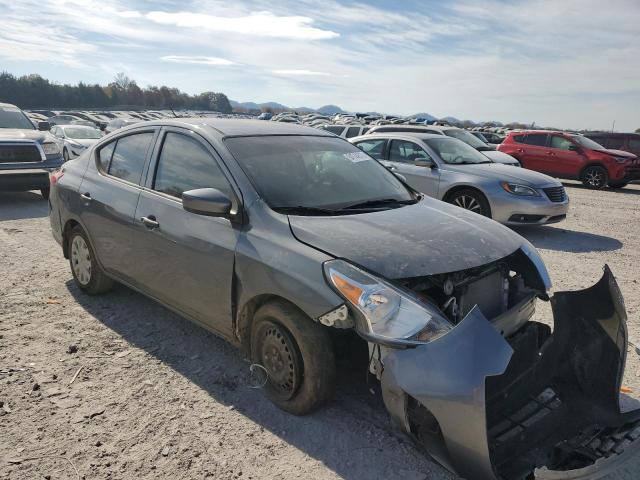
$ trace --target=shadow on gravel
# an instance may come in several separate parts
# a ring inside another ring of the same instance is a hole
[[[563,186],[583,190],[591,190],[595,192],[609,194],[619,194],[640,195],[640,185],[636,184],[630,184],[624,188],[616,189],[607,188],[600,190],[593,190],[585,186],[580,183],[569,183],[563,181]]]
[[[39,193],[31,192],[0,192],[0,221],[25,219],[34,218],[40,218],[48,216],[48,203]]]
[[[616,239],[611,237],[583,232],[568,230],[556,227],[548,226],[543,226],[539,227],[517,227],[513,229],[528,240],[537,248],[563,252],[578,253],[619,250],[623,247],[623,243]]]
[[[435,480],[454,480],[453,476],[434,463],[391,429],[389,417],[384,408],[377,381],[367,375],[367,346],[357,336],[337,338],[337,343],[345,354],[339,355],[337,360],[338,380],[336,399],[329,405],[311,415],[298,417],[282,412],[269,402],[259,388],[252,388],[248,363],[232,345],[129,288],[118,286],[114,291],[99,297],[86,296],[71,280],[66,284],[70,293],[85,310],[132,345],[146,351],[150,356],[168,366],[208,393],[217,403],[228,406],[320,462],[346,480],[413,478],[429,478]],[[179,398],[188,405],[189,397]]]

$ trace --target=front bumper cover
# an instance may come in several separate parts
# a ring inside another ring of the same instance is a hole
[[[620,291],[609,268],[605,267],[604,275],[596,285],[583,291],[557,293],[552,299],[555,327],[554,334],[544,325],[529,321],[528,328],[508,340],[502,337],[476,307],[450,333],[428,344],[405,350],[390,350],[384,358],[381,380],[384,401],[394,421],[422,445],[441,464],[468,480],[525,479],[537,469],[549,478],[554,471],[563,478],[596,478],[583,475],[585,470],[610,454],[591,447],[594,439],[633,431],[640,422],[640,410],[624,413],[620,412],[619,395],[627,348],[626,312]],[[632,438],[624,447],[627,451],[638,447]]]

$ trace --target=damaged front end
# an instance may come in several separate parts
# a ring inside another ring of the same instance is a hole
[[[346,301],[357,332],[369,342],[372,372],[380,378],[384,401],[395,423],[425,448],[434,459],[466,479],[596,479],[640,449],[640,410],[621,413],[620,390],[627,350],[626,314],[621,293],[608,266],[598,284],[582,291],[560,292],[549,299],[550,280],[539,255],[526,243],[511,255],[483,266],[457,272],[389,281],[338,259],[324,264],[328,282]],[[532,320],[536,299],[551,300],[555,325],[553,332],[549,326]]]
[[[549,326],[529,320],[529,309],[517,313],[530,292],[540,288],[523,276],[519,290],[523,294],[509,299],[510,289],[507,284],[501,291],[507,293],[500,308],[495,298],[489,302],[493,317],[488,321],[480,303],[464,312],[464,316],[451,331],[429,343],[405,349],[384,348],[380,354],[378,369],[385,403],[395,422],[442,464],[466,479],[544,479],[599,478],[640,448],[640,410],[621,413],[619,396],[627,349],[626,313],[621,293],[609,268],[605,267],[604,275],[596,285],[582,291],[557,293],[551,299],[555,324],[553,334]],[[429,294],[440,280],[434,279],[428,288],[419,291]],[[484,281],[497,285],[497,278]],[[500,274],[510,282],[511,275]],[[475,295],[467,289],[464,295]],[[447,317],[456,319],[451,311]]]

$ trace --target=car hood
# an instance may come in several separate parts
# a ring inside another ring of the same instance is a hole
[[[609,149],[604,149],[600,150],[597,150],[617,157],[623,157],[631,159],[636,158],[636,155],[632,153],[625,151],[621,150]]]
[[[562,184],[557,180],[544,174],[523,168],[514,168],[513,166],[497,163],[485,163],[487,164],[467,165],[458,165],[446,164],[441,168],[451,171],[475,175],[481,177],[498,181],[518,182],[526,185],[538,187],[559,186]]]
[[[443,202],[428,197],[416,204],[383,211],[352,215],[324,217],[288,216],[293,235],[300,241],[337,258],[342,258],[389,279],[407,278],[451,272],[477,267],[508,256],[527,242],[513,231],[490,219]]]
[[[70,138],[68,139],[69,143],[83,145],[81,146],[88,147],[94,145],[99,139],[74,139]]]
[[[510,164],[519,165],[518,160],[506,153],[495,150],[488,150],[486,151],[482,151],[483,154],[495,162],[506,164]]]
[[[43,143],[46,141],[53,141],[53,137],[48,132],[44,132],[36,130],[16,129],[10,129],[0,128],[0,141],[24,140],[28,140],[35,141],[39,143]]]

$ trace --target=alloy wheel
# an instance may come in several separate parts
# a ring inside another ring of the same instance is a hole
[[[605,181],[604,174],[601,170],[597,169],[589,169],[585,174],[586,183],[590,186],[595,188],[599,188],[603,186]]]
[[[458,196],[453,199],[453,204],[460,207],[474,212],[479,214],[483,214],[482,207],[475,197],[463,194]]]
[[[91,280],[92,263],[91,258],[91,254],[86,242],[82,236],[77,235],[72,239],[71,252],[71,262],[75,276],[79,283],[84,286],[88,285]]]

